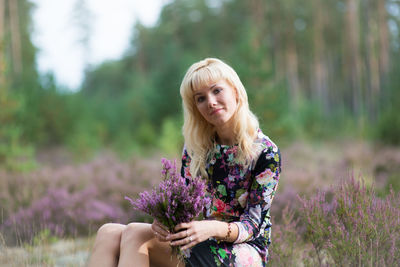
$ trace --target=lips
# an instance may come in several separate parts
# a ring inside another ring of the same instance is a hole
[[[221,108],[217,109],[216,109],[212,111],[210,115],[214,115],[215,114],[221,110],[223,109]]]

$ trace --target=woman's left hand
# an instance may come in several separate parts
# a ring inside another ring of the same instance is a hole
[[[174,246],[182,246],[181,249],[185,249],[190,248],[201,242],[202,242],[213,236],[214,236],[213,227],[213,221],[205,220],[200,221],[193,221],[188,223],[184,223],[178,224],[175,228],[176,233],[168,235],[166,239],[167,241],[171,241],[170,244]]]

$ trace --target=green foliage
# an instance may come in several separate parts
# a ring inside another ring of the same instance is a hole
[[[381,101],[382,105],[380,117],[378,118],[378,122],[373,132],[375,135],[375,139],[379,142],[391,145],[395,145],[399,146],[400,144],[400,89],[399,91],[400,85],[400,65],[393,63],[392,68],[387,80],[384,88],[385,90]],[[395,53],[393,53],[392,57],[394,62],[399,62],[400,58],[400,54],[398,51]]]
[[[101,138],[103,131],[104,133],[104,128],[101,123],[97,123],[96,121],[90,120],[81,120],[83,121],[78,121],[78,123],[73,130],[68,136],[66,143],[70,150],[74,152],[78,159],[87,159],[91,157],[101,146],[103,142],[100,138]]]
[[[377,195],[381,197],[384,197],[388,195],[393,191],[393,192],[398,193],[400,192],[400,170],[398,170],[398,171],[391,174],[389,176],[387,179],[385,186],[380,190],[377,191]]]
[[[161,135],[158,140],[160,149],[165,153],[169,155],[179,155],[181,151],[180,150],[183,144],[183,141],[181,129],[182,122],[179,120],[171,118],[166,118],[168,119],[165,119],[162,126]]]
[[[22,140],[21,126],[17,125],[15,122],[17,114],[21,108],[21,102],[15,97],[10,96],[5,88],[0,88],[0,162],[0,166],[10,170],[23,171],[30,170],[35,167],[34,154],[33,155],[34,150],[32,146],[24,144]]]
[[[37,166],[34,160],[34,150],[32,146],[26,145],[21,144],[21,130],[17,126],[9,125],[5,126],[3,125],[0,135],[2,140],[0,142],[0,165],[10,170],[19,171],[26,171],[31,170]]]
[[[134,136],[132,136],[132,132],[127,130],[124,130],[119,132],[115,139],[112,143],[111,148],[112,146],[113,150],[117,152],[121,158],[125,159],[129,159],[133,154],[140,154],[142,149],[139,145],[139,144],[135,142]]]
[[[32,241],[32,246],[36,246],[55,243],[59,238],[56,236],[52,235],[51,231],[48,229],[44,229],[35,235]]]
[[[1,63],[6,75],[6,87],[11,92],[0,116],[8,117],[6,124],[1,121],[0,160],[9,166],[23,166],[15,163],[32,157],[35,147],[66,145],[78,155],[84,158],[105,146],[111,146],[124,155],[154,147],[160,148],[166,153],[175,153],[182,143],[180,131],[181,101],[179,94],[180,83],[187,68],[194,62],[206,57],[218,57],[230,64],[238,73],[246,88],[251,108],[260,120],[262,129],[275,140],[282,142],[300,138],[316,139],[329,138],[345,135],[370,136],[372,131],[377,140],[390,144],[400,145],[399,94],[399,66],[393,63],[388,74],[381,74],[381,95],[373,109],[367,110],[369,85],[366,81],[362,83],[359,99],[354,99],[348,62],[343,56],[348,48],[343,32],[336,30],[344,28],[344,3],[337,1],[317,1],[317,5],[309,3],[300,6],[294,1],[283,2],[241,1],[237,0],[213,2],[203,0],[171,1],[162,8],[158,22],[155,26],[147,27],[138,23],[133,29],[131,46],[121,59],[106,62],[88,69],[80,92],[68,93],[56,84],[52,75],[38,75],[35,63],[36,50],[31,41],[31,5],[29,1],[19,0],[22,72],[15,72],[10,33],[6,31],[4,45],[0,47],[0,53],[5,55]],[[329,52],[321,59],[327,75],[323,102],[314,87],[318,38]],[[316,25],[320,7],[331,10],[322,26],[323,36],[316,35]],[[362,41],[373,33],[362,27],[360,47],[366,49]],[[371,58],[362,62],[380,61],[375,57],[378,52],[371,47],[368,53]],[[392,62],[397,62],[400,57],[396,49],[390,49]],[[357,115],[351,110],[354,100],[361,102]],[[297,74],[296,84],[299,93],[294,93],[292,72]],[[375,119],[370,119],[370,113],[377,114]],[[363,70],[370,66],[361,66]]]
[[[377,126],[377,135],[378,141],[388,144],[400,145],[400,119],[398,107],[394,107],[385,111],[385,112],[381,117]]]
[[[144,146],[149,146],[153,144],[154,146],[155,141],[158,136],[154,127],[152,124],[145,122],[141,124],[137,130],[135,137],[136,142]]]

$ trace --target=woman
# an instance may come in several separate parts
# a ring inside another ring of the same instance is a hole
[[[280,152],[276,145],[260,131],[257,119],[249,109],[246,91],[237,74],[232,68],[220,60],[212,58],[207,58],[192,65],[188,70],[181,84],[180,92],[183,100],[184,114],[183,132],[185,143],[182,159],[182,175],[186,177],[192,175],[200,175],[208,181],[208,187],[212,195],[212,204],[205,208],[205,220],[183,223],[177,226],[174,233],[169,233],[166,228],[156,221],[152,224],[132,223],[126,226],[117,224],[107,224],[99,228],[89,266],[154,266],[265,266],[268,259],[268,247],[270,243],[270,206],[277,188],[280,171]],[[184,263],[171,254],[171,246],[180,246],[186,255]]]

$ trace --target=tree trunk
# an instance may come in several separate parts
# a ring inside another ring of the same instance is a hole
[[[4,29],[5,29],[4,25],[5,13],[5,0],[0,0],[0,42],[1,48],[3,47]]]
[[[286,63],[288,79],[290,91],[290,98],[292,107],[294,111],[297,111],[299,107],[300,99],[300,90],[301,90],[299,82],[298,71],[298,57],[295,42],[293,37],[290,33],[288,36],[287,43],[288,46],[286,52]]]
[[[320,0],[314,0],[314,5],[316,9],[314,12],[313,31],[314,55],[313,64],[312,68],[315,70],[311,73],[312,89],[313,89],[312,98],[317,101],[323,107],[325,112],[327,113],[329,112],[328,105],[328,97],[327,90],[328,92],[327,70],[325,54],[325,47],[323,35],[325,22],[324,19],[324,14],[321,2]]]
[[[256,29],[256,35],[252,43],[253,49],[257,50],[259,49],[261,44],[261,40],[264,36],[263,35],[265,27],[265,18],[264,5],[263,0],[252,0],[251,2],[250,0],[250,5],[252,17],[254,24],[259,26]]]
[[[11,45],[12,50],[13,68],[15,74],[20,74],[22,71],[22,66],[21,45],[20,29],[19,24],[18,1],[16,0],[10,0],[9,3],[10,24],[11,32],[11,41],[12,47]]]
[[[4,38],[5,34],[5,0],[0,0],[0,90],[2,90],[5,86],[5,69],[6,65],[5,58],[5,42]]]
[[[274,26],[269,28],[271,38],[270,55],[271,60],[273,65],[274,75],[274,83],[280,83],[284,79],[286,75],[285,64],[284,45],[285,41],[283,39],[283,31],[279,30],[284,27],[285,27],[284,22],[286,18],[282,18],[283,10],[279,1],[268,1],[268,24]]]
[[[366,40],[366,54],[365,59],[367,90],[366,95],[366,108],[370,119],[375,120],[376,116],[377,107],[377,103],[379,103],[378,95],[380,88],[379,66],[378,55],[378,37],[376,33],[378,32],[378,26],[377,22],[374,18],[372,10],[376,10],[375,9],[370,0],[365,1],[365,19],[364,23],[366,24],[366,34],[365,32]]]
[[[346,55],[345,62],[346,60],[345,71],[346,71],[345,76],[350,75],[349,80],[351,92],[351,104],[353,112],[358,118],[361,113],[361,87],[360,82],[361,70],[359,44],[359,14],[358,10],[359,2],[358,0],[346,0],[347,9],[345,17],[346,37],[346,47],[345,51]]]
[[[381,80],[381,85],[385,83],[386,77],[389,67],[390,62],[389,61],[389,35],[388,28],[387,11],[385,7],[385,0],[378,0],[377,3],[378,20],[379,40],[379,72]]]

